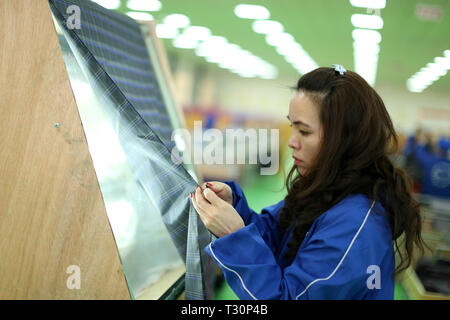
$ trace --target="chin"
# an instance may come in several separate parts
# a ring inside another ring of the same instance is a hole
[[[304,168],[297,166],[297,171],[301,176],[305,176],[306,172]]]

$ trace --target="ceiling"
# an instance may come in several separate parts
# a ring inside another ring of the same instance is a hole
[[[277,67],[280,78],[298,78],[298,73],[274,48],[266,43],[264,35],[256,33],[252,30],[252,20],[238,18],[234,13],[235,5],[242,3],[264,5],[270,12],[270,19],[282,23],[286,32],[291,34],[296,40],[320,66],[329,66],[336,63],[341,64],[348,69],[354,70],[352,32],[354,28],[350,21],[351,14],[360,13],[365,14],[367,9],[353,7],[348,0],[248,0],[244,1],[228,0],[160,0],[163,6],[159,12],[150,12],[158,23],[169,14],[180,13],[189,17],[192,25],[208,27],[213,34],[225,37],[230,42],[236,44]],[[384,25],[380,32],[382,37],[375,85],[392,85],[406,88],[406,80],[435,58],[443,55],[444,50],[450,49],[450,0],[387,0],[385,8],[380,10]],[[174,48],[171,40],[163,39],[169,57],[181,57],[199,66],[220,70],[220,68],[195,55],[194,50]],[[419,4],[433,5],[441,12],[441,18],[436,20],[422,20],[416,13]],[[425,90],[449,91],[450,86],[450,74],[448,73]],[[126,0],[121,0],[120,12],[127,13]]]

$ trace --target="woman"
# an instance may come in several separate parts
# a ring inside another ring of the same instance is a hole
[[[419,205],[411,196],[411,179],[400,169],[394,168],[388,157],[390,145],[396,147],[397,139],[391,120],[379,95],[358,75],[339,66],[332,68],[319,68],[301,77],[297,83],[296,92],[290,103],[288,118],[292,126],[292,133],[288,143],[295,161],[286,181],[288,194],[283,201],[266,208],[259,215],[249,208],[242,190],[235,182],[209,182],[203,190],[199,188],[191,195],[192,203],[204,224],[218,239],[209,244],[205,249],[221,268],[229,285],[241,299],[394,299],[394,271],[399,272],[410,266],[414,244],[423,251]],[[399,257],[399,264],[395,267],[394,248]]]

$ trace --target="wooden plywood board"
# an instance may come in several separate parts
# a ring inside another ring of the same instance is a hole
[[[130,299],[118,252],[108,220],[99,186],[88,149],[84,133],[59,46],[47,0],[21,0],[7,1],[1,0],[0,5],[0,89],[0,229],[0,299]],[[70,265],[78,265],[80,272],[80,289],[69,289],[66,282],[71,275],[65,272]]]

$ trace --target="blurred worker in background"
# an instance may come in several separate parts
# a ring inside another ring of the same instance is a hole
[[[425,194],[440,197],[450,198],[450,160],[449,156],[450,140],[446,137],[440,137],[434,145],[430,134],[418,128],[414,136],[409,137],[404,150],[405,160],[405,169],[415,181],[415,191]]]

